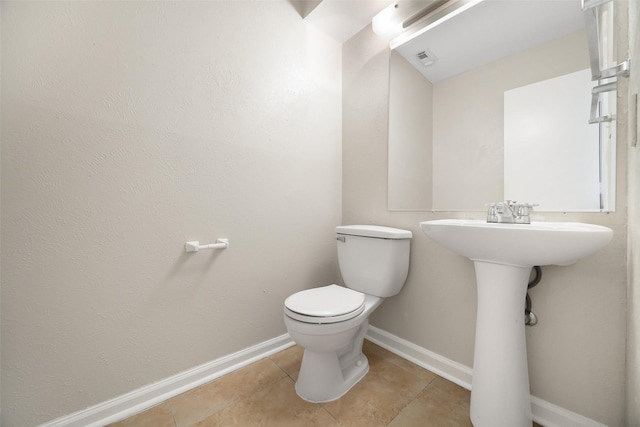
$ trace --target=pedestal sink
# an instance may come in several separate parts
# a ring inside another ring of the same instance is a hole
[[[569,265],[581,258],[594,253],[610,242],[613,233],[609,228],[590,224],[562,222],[533,222],[529,224],[511,224],[493,223],[477,220],[450,220],[421,221],[420,226],[427,236],[446,248],[474,261],[478,291],[478,303],[470,414],[474,427],[531,427],[532,421],[526,348],[524,317],[524,305],[531,268],[536,265]]]

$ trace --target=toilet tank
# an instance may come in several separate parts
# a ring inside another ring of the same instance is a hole
[[[338,258],[341,273],[347,287],[363,293],[380,297],[389,297],[397,294],[402,288],[408,275],[411,231],[381,226],[365,225],[336,226]]]

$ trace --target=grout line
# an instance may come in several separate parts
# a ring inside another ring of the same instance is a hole
[[[177,424],[175,417],[173,406],[171,402],[171,399],[170,399],[165,402],[169,405],[169,407],[174,427],[178,427]]]
[[[295,381],[287,371],[275,361],[270,356],[269,359],[271,362],[287,376],[295,382]],[[278,353],[277,353],[275,354],[280,354]]]
[[[320,404],[319,403],[320,408],[330,416],[338,425],[342,425],[342,424],[331,412],[326,409],[324,405]]]
[[[401,408],[387,424],[387,426],[391,424],[405,409],[415,401],[435,382],[437,378],[442,378],[436,374],[418,393],[414,396]],[[393,364],[400,369],[404,369],[403,367]],[[423,368],[418,365],[415,365],[422,369],[426,370],[428,369]],[[393,362],[388,362],[391,363]],[[409,362],[412,363],[414,362]]]
[[[287,373],[285,369],[284,369],[280,366],[272,359],[269,356],[268,360],[278,369],[284,374],[284,376],[275,381],[274,382],[274,383],[278,381],[278,380],[282,378],[287,377],[291,378],[289,374]]]
[[[425,386],[415,397],[414,399],[416,399],[422,394],[439,378],[440,378],[444,379],[438,375],[435,375]]]

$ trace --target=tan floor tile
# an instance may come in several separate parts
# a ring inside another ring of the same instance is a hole
[[[393,391],[384,387],[371,382],[364,382],[364,380],[353,388],[344,396],[340,399],[336,401],[323,404],[323,407],[343,425],[351,427],[355,427],[386,426],[408,402],[407,399],[402,398]]]
[[[338,427],[338,423],[319,405],[304,401],[297,396],[294,389],[294,382],[287,377],[236,403],[215,414],[199,423],[195,427],[243,426],[306,427]]]
[[[327,403],[322,406],[342,424],[350,427],[361,426],[385,426],[413,399],[435,378],[434,374],[421,368],[413,369],[403,369],[386,360],[382,356],[370,353],[371,359],[371,365],[369,373],[344,396],[336,401]]]
[[[106,427],[175,427],[175,425],[170,406],[169,404],[165,402],[149,409],[141,413],[128,418],[122,421],[110,424]]]
[[[473,427],[470,418],[470,391],[442,378],[438,377],[413,401],[398,414],[388,426],[393,427],[412,427],[416,426],[433,427]],[[532,427],[543,427],[534,421]]]
[[[371,372],[390,375],[392,381],[396,374],[397,368],[401,369],[417,380],[417,383],[423,385],[414,393],[416,394],[421,391],[425,386],[436,378],[436,374],[402,358],[401,357],[370,342],[365,340],[363,347],[363,352],[368,358]],[[403,379],[402,375],[399,379]]]
[[[188,427],[229,406],[236,401],[256,393],[287,375],[268,358],[254,363],[244,368],[226,375],[218,379],[173,398],[170,401],[175,421],[177,427]]]
[[[297,379],[304,350],[302,347],[296,345],[294,346],[275,354],[269,358],[288,374],[295,382]]]
[[[433,380],[437,375],[393,353],[365,339],[363,347],[363,351],[369,359],[371,365],[371,359],[374,358],[380,357],[389,362],[403,369],[408,370],[422,376],[430,376]]]
[[[108,427],[209,427],[219,426],[330,427],[388,426],[395,427],[435,426],[440,427],[471,427],[469,416],[470,392],[366,340],[363,350],[370,362],[370,371],[350,392],[336,401],[320,405],[307,402],[296,396],[293,379],[297,378],[303,351],[299,346],[295,346],[183,394],[133,417],[111,425]],[[532,427],[543,427],[534,422]]]
[[[470,392],[464,388],[438,377],[412,402],[405,408],[400,413],[388,426],[393,427],[406,427],[418,425],[428,427],[472,427],[469,416],[469,410]]]

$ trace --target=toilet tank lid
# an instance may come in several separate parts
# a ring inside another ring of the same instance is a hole
[[[344,226],[336,226],[336,233],[341,234],[368,237],[391,239],[408,239],[412,238],[412,232],[407,230],[382,226],[372,225],[346,225]]]

